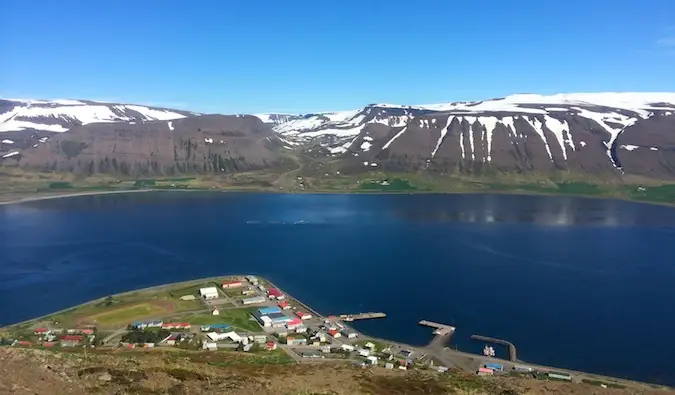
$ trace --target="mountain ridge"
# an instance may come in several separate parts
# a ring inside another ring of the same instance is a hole
[[[374,169],[406,172],[423,171],[479,174],[488,169],[501,172],[574,172],[610,175],[634,174],[661,179],[675,178],[675,142],[671,136],[675,135],[675,92],[602,92],[598,93],[574,93],[550,95],[520,94],[479,101],[464,101],[421,105],[371,104],[355,110],[302,114],[254,114],[263,124],[268,125],[278,141],[280,150],[290,150],[326,160],[339,160],[346,170],[361,172]],[[181,119],[197,119],[204,114],[134,105],[73,100],[22,100],[7,111],[9,100],[0,101],[0,138],[0,157],[20,162],[24,150],[30,150],[44,144],[56,134],[84,127],[100,128],[101,123],[121,124],[150,123],[160,120]],[[33,133],[30,145],[8,152],[12,136],[21,135],[25,138],[26,132]],[[8,122],[32,122],[30,129],[11,131]],[[72,107],[89,112],[74,113]]]

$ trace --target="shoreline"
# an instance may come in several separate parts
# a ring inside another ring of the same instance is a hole
[[[33,318],[20,322],[0,327],[0,331],[16,328],[26,324],[43,321],[49,317],[103,301],[109,297],[120,297],[125,295],[152,291],[179,286],[186,287],[212,281],[218,281],[226,277],[238,277],[243,278],[247,275],[239,274],[228,274],[218,276],[199,278],[156,285],[112,294],[101,297],[45,315]],[[519,360],[515,362],[500,358],[489,358],[494,362],[526,365],[541,371],[562,371],[577,377],[625,385],[670,388],[666,385],[646,382],[635,380],[629,378],[609,376],[597,373],[580,371],[568,368],[555,367]],[[424,346],[416,345],[368,335],[352,327],[350,322],[343,322],[343,325],[362,336],[367,340],[373,340],[412,349],[423,349]],[[316,316],[324,319],[328,317],[319,313],[308,305],[277,286],[265,277],[255,274],[258,279],[266,282],[269,286],[282,290],[285,295],[307,310]],[[446,352],[472,359],[477,358],[487,358],[481,355],[458,350],[448,349]]]
[[[488,195],[537,196],[558,198],[563,197],[590,199],[602,199],[675,208],[675,203],[671,203],[633,199],[622,197],[576,194],[563,194],[543,193],[532,191],[434,191],[369,191],[325,190],[287,191],[244,189],[180,189],[138,189],[95,191],[82,191],[59,194],[48,194],[44,195],[34,194],[29,194],[25,197],[8,200],[0,200],[0,206],[27,203],[39,201],[52,200],[88,196],[152,192],[198,192],[221,193],[247,193],[301,195],[419,195]]]

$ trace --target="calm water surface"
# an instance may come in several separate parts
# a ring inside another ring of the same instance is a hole
[[[521,360],[662,383],[675,383],[669,351],[674,351],[670,337],[675,330],[675,209],[609,200],[499,195],[318,195],[165,193],[89,196],[0,206],[0,325],[13,323],[114,293],[171,282],[232,273],[261,274],[324,314],[384,311],[390,316],[384,320],[356,323],[356,328],[372,335],[420,345],[430,341],[431,331],[415,324],[422,319],[454,324],[458,329],[452,345],[467,351],[481,351],[483,344],[468,340],[472,333],[508,339],[517,345]]]

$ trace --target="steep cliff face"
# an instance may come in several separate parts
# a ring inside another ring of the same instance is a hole
[[[167,121],[155,121],[139,123],[98,123],[74,127],[66,133],[52,136],[46,142],[12,157],[17,165],[36,168],[90,174],[100,172],[107,172],[135,175],[156,174],[233,172],[275,166],[279,161],[278,150],[282,145],[274,133],[256,117],[241,116],[206,115]]]

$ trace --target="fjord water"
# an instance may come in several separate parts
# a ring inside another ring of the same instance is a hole
[[[609,200],[554,197],[491,195],[313,195],[155,192],[135,194],[87,196],[0,206],[0,325],[18,322],[110,294],[160,284],[218,275],[249,273],[264,276],[324,314],[385,311],[388,319],[355,323],[355,327],[371,335],[421,345],[431,340],[431,331],[416,324],[423,319],[456,325],[458,329],[452,344],[461,350],[479,351],[484,344],[468,340],[472,333],[511,340],[518,348],[520,360],[661,383],[674,381],[667,349],[673,350],[670,337],[675,330],[674,302],[675,298],[675,208]]]

